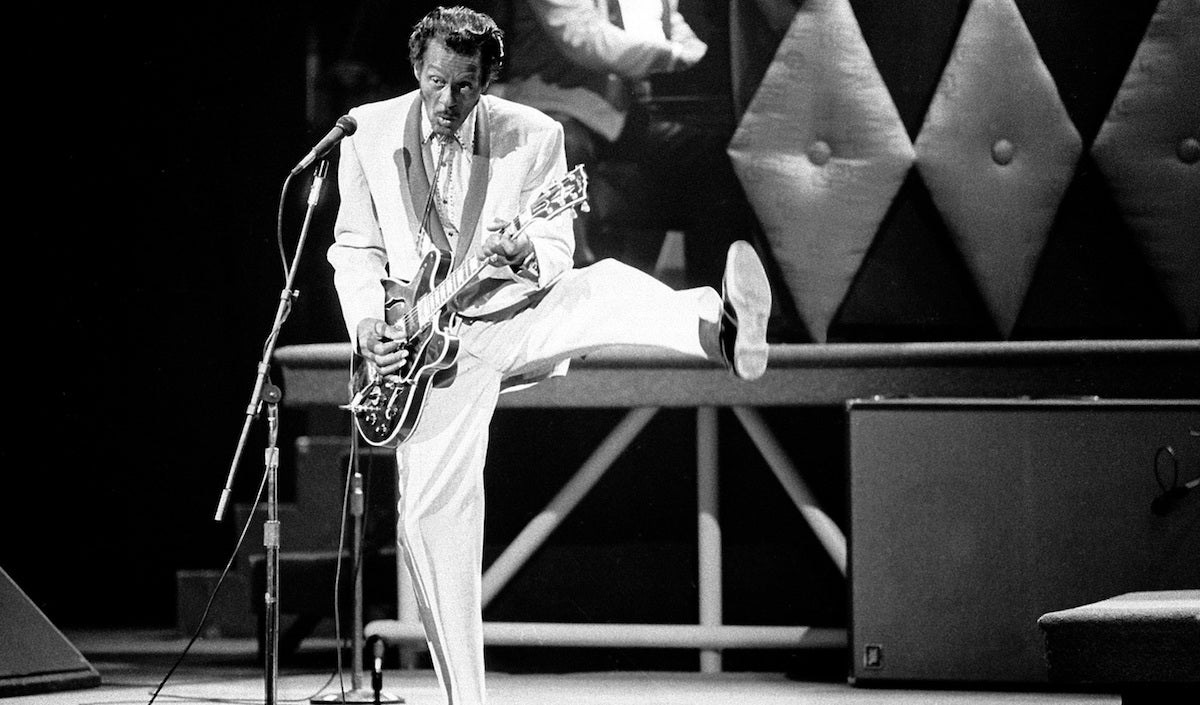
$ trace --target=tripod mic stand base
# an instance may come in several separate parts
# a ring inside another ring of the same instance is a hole
[[[331,692],[311,698],[309,702],[315,705],[326,704],[372,704],[376,702],[375,693],[371,688],[359,688],[352,690],[346,690],[344,699],[340,691]],[[401,697],[390,694],[385,690],[380,692],[378,701],[381,705],[390,703],[401,704],[407,702]]]

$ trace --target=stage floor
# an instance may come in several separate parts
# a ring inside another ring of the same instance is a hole
[[[704,673],[654,672],[598,672],[542,674],[489,673],[488,692],[490,705],[848,705],[955,704],[983,705],[1118,704],[1119,695],[1099,693],[1026,692],[1009,689],[994,691],[981,690],[856,687],[837,679],[807,680],[778,673]],[[5,698],[2,705],[134,705],[147,702],[187,642],[169,631],[67,632],[66,636],[101,674],[102,684],[95,688]],[[258,662],[253,639],[199,639],[157,697],[156,703],[261,703],[265,701],[265,672]],[[277,702],[305,704],[313,697],[340,693],[331,640],[310,639],[290,664],[279,668]],[[438,705],[442,702],[432,670],[387,670],[384,675],[384,691],[404,699],[408,705]],[[351,677],[346,663],[345,689],[351,691]],[[369,673],[359,683],[369,688]]]

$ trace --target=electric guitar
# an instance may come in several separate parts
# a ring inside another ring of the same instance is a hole
[[[417,427],[428,392],[440,373],[453,366],[458,353],[459,338],[446,330],[454,313],[448,307],[488,266],[485,260],[470,257],[451,270],[451,254],[435,249],[426,255],[411,283],[384,277],[386,323],[403,330],[408,357],[399,372],[383,377],[375,365],[355,356],[358,363],[351,380],[351,402],[341,407],[352,412],[356,429],[365,441],[374,446],[395,447],[405,442]],[[536,220],[553,218],[577,205],[585,212],[588,208],[586,199],[587,177],[580,164],[552,186],[542,192],[515,218],[500,231],[501,236],[515,238]]]

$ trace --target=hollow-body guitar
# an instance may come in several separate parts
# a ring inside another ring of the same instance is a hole
[[[450,305],[488,266],[484,260],[467,258],[454,268],[450,254],[436,249],[426,255],[412,281],[407,283],[391,278],[384,278],[385,318],[388,324],[403,330],[408,357],[402,368],[394,374],[384,377],[373,364],[357,357],[351,381],[351,401],[342,407],[352,412],[356,429],[366,442],[374,446],[395,447],[405,442],[417,428],[425,401],[438,376],[453,365],[458,354],[459,338],[447,330],[453,313]],[[501,231],[502,236],[514,238],[536,220],[553,218],[578,205],[586,211],[587,177],[581,164],[532,200],[528,206]]]

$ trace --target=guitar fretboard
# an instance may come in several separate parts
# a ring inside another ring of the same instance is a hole
[[[469,258],[452,271],[409,309],[402,320],[406,335],[411,339],[432,323],[442,310],[476,278],[487,266],[484,261],[476,258]],[[501,236],[511,239],[517,237],[536,219],[551,219],[581,202],[586,211],[586,174],[582,165],[577,165],[561,181],[533,200],[531,204],[500,231]]]
[[[463,262],[455,268],[438,284],[425,295],[421,297],[405,316],[403,321],[406,334],[411,338],[431,323],[450,301],[467,287],[487,266],[483,260],[472,258]],[[530,214],[526,211],[512,220],[501,232],[502,236],[512,239],[521,233],[528,225],[526,221]]]

